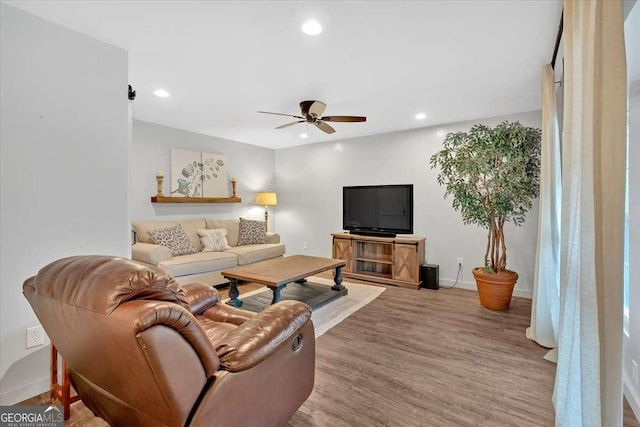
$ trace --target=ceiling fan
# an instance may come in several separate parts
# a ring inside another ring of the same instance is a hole
[[[320,101],[308,100],[300,102],[301,115],[295,115],[262,111],[257,111],[260,113],[286,116],[296,118],[300,120],[276,127],[276,129],[281,129],[300,123],[311,123],[326,133],[331,134],[335,132],[335,129],[325,122],[362,122],[366,121],[366,117],[362,116],[322,116],[326,107],[326,104]]]

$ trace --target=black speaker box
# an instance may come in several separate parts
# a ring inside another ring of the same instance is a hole
[[[421,266],[421,279],[422,283],[421,287],[424,288],[438,290],[439,288],[439,266],[434,264],[426,264]]]

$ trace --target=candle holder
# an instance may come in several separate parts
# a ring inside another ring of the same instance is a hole
[[[164,176],[162,172],[157,172],[156,176],[157,184],[157,197],[162,197],[164,196],[162,190]]]
[[[231,180],[232,192],[232,198],[236,198],[237,196],[236,190],[237,182],[236,178],[232,178]]]

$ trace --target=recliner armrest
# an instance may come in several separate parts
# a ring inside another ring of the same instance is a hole
[[[197,314],[201,314],[217,304],[220,300],[219,292],[212,286],[201,283],[191,283],[182,286],[186,299],[191,308],[191,313],[195,315]]]
[[[156,266],[161,262],[171,260],[172,256],[171,251],[166,247],[158,245],[138,242],[132,246],[132,259],[138,261]]]
[[[239,309],[223,303],[218,303],[213,306],[202,313],[202,315],[213,321],[233,324],[238,326],[253,318],[258,314],[250,311]]]
[[[123,303],[116,308],[111,315],[128,323],[134,328],[136,334],[158,325],[169,327],[179,333],[192,347],[200,359],[207,377],[212,376],[219,367],[219,360],[210,341],[193,315],[184,308],[176,304],[162,301],[146,300],[136,300]]]
[[[280,345],[291,337],[310,320],[311,310],[306,304],[296,301],[282,301],[267,308],[253,318],[248,320],[224,337],[223,342],[216,345],[215,349],[219,359],[221,368],[231,372],[239,372],[251,368],[269,357]]]

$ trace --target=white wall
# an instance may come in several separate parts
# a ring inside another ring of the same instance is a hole
[[[237,218],[241,216],[259,219],[264,219],[264,207],[258,207],[255,203],[256,192],[275,190],[274,173],[274,150],[136,120],[133,120],[133,143],[131,165],[131,193],[132,219],[150,219],[200,218],[204,217],[224,219]],[[162,170],[165,176],[163,190],[165,195],[169,195],[170,167],[170,150],[173,147],[213,153],[225,154],[228,159],[229,180],[234,176],[237,180],[237,195],[243,199],[241,204],[152,204],[149,198],[157,193],[156,172]],[[275,215],[269,215],[269,231],[275,230]]]
[[[49,262],[62,257],[79,254],[104,254],[130,256],[127,187],[127,76],[128,59],[125,51],[2,4],[1,10],[0,128],[1,189],[0,194],[0,375],[0,405],[12,404],[48,390],[48,346],[25,350],[25,329],[40,323],[22,294],[22,283]]]
[[[627,72],[629,87],[628,120],[628,127],[629,203],[629,314],[628,325],[623,336],[623,375],[625,396],[637,417],[640,418],[640,389],[632,379],[632,361],[640,362],[640,165],[640,37],[640,6],[637,2],[632,8],[625,22],[625,37],[627,60]]]
[[[625,386],[625,394],[634,410],[636,416],[640,417],[640,388],[632,382],[632,360],[640,364],[640,212],[640,163],[640,93],[629,100],[629,223],[629,319],[628,336],[624,335],[624,358],[623,375]]]
[[[457,257],[464,257],[464,267],[458,286],[476,289],[471,270],[482,265],[486,242],[486,231],[475,226],[463,226],[460,214],[453,210],[450,199],[443,199],[444,189],[436,183],[437,170],[431,170],[428,163],[430,156],[441,148],[444,133],[469,129],[475,123],[494,125],[504,120],[517,120],[528,126],[541,127],[541,113],[537,111],[515,115],[447,125],[282,149],[276,151],[276,184],[279,202],[277,213],[278,228],[289,254],[300,253],[321,256],[331,256],[331,233],[342,230],[342,187],[351,185],[414,184],[414,234],[426,237],[426,262],[440,265],[441,284],[452,284],[457,272]],[[521,228],[508,224],[505,232],[508,248],[508,267],[518,272],[520,276],[514,294],[531,297],[537,232],[537,203]],[[308,242],[308,250],[303,250],[304,242]]]

